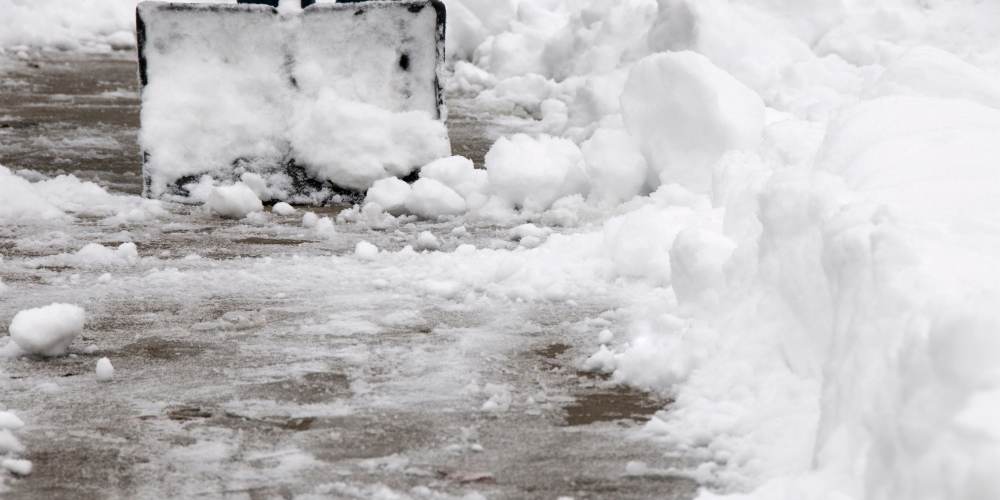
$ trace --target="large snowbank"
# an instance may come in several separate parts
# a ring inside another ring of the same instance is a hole
[[[998,466],[1000,428],[994,418],[1000,384],[995,367],[1000,326],[995,310],[1000,252],[997,132],[1000,50],[996,3],[891,1],[863,4],[835,1],[618,0],[595,2],[458,2],[451,42],[459,58],[451,88],[476,95],[480,104],[533,116],[534,137],[502,139],[487,162],[490,183],[477,191],[494,200],[469,206],[471,216],[511,216],[497,205],[514,205],[529,220],[575,220],[549,215],[582,209],[572,196],[588,196],[588,205],[625,201],[599,230],[575,236],[571,247],[555,236],[523,257],[522,266],[550,265],[542,277],[516,271],[526,286],[510,288],[535,298],[579,285],[582,272],[610,280],[625,278],[659,288],[625,308],[632,321],[628,333],[600,350],[585,366],[613,373],[616,380],[673,394],[677,402],[646,427],[650,437],[706,462],[693,473],[720,492],[703,497],[780,498],[991,498],[1000,495],[1000,482],[991,474]],[[580,155],[531,147],[561,139],[577,145]],[[560,182],[582,162],[582,183]],[[556,265],[552,254],[574,262],[573,270]],[[493,254],[482,249],[479,264]]]

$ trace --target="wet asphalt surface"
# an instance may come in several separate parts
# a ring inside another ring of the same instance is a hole
[[[0,297],[0,336],[17,310],[60,301],[77,302],[88,310],[88,323],[71,356],[57,359],[0,360],[0,401],[28,423],[21,436],[36,470],[30,477],[8,479],[5,499],[82,498],[368,498],[389,490],[421,498],[477,492],[488,498],[691,498],[697,488],[692,481],[672,474],[628,476],[625,465],[638,460],[661,470],[675,465],[660,447],[633,438],[635,429],[670,402],[656,396],[610,384],[605,378],[576,369],[596,347],[593,329],[614,325],[619,298],[612,293],[574,301],[532,302],[483,298],[472,301],[385,289],[371,278],[408,272],[365,265],[328,267],[321,258],[349,253],[361,238],[396,251],[425,229],[441,236],[445,252],[465,243],[498,248],[511,247],[503,228],[470,226],[468,234],[451,235],[458,222],[419,222],[384,231],[339,226],[336,240],[320,240],[303,233],[296,216],[262,227],[211,218],[192,207],[171,206],[166,221],[110,227],[82,217],[67,226],[11,226],[0,229],[0,272],[11,291]],[[0,165],[52,175],[70,173],[119,193],[139,194],[141,181],[136,133],[138,118],[136,70],[129,53],[104,56],[50,56],[19,63],[0,76]],[[452,98],[449,126],[455,152],[479,163],[499,131],[466,100]],[[111,245],[134,240],[144,261],[129,269],[92,269],[47,263],[46,258],[95,242]],[[118,370],[112,383],[96,383],[92,366],[102,356],[110,357]],[[498,412],[483,408],[488,399],[501,402]],[[325,207],[316,211],[333,215],[344,207]]]

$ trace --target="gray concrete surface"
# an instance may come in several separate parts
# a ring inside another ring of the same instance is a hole
[[[16,310],[60,300],[83,301],[90,318],[72,357],[0,361],[1,403],[18,410],[28,424],[22,437],[36,473],[8,482],[10,499],[93,498],[289,498],[311,494],[321,498],[369,498],[387,489],[421,497],[424,487],[444,496],[478,492],[489,498],[691,498],[696,488],[692,481],[672,475],[629,476],[624,471],[631,460],[662,469],[673,465],[658,446],[633,438],[634,429],[669,402],[655,396],[609,384],[603,377],[578,372],[576,365],[592,351],[594,341],[573,326],[617,308],[616,296],[594,297],[586,303],[494,301],[459,304],[432,297],[386,293],[371,285],[372,268],[323,268],[321,256],[348,252],[362,238],[396,250],[424,229],[448,235],[449,223],[418,223],[385,233],[344,228],[337,241],[318,241],[303,235],[295,217],[265,229],[219,220],[174,205],[167,223],[109,228],[84,219],[57,230],[68,234],[64,252],[89,242],[115,243],[120,231],[127,230],[143,255],[157,259],[117,273],[112,285],[97,282],[102,271],[32,265],[33,259],[56,250],[25,247],[36,227],[5,227],[0,233],[3,279],[13,291],[0,300],[0,336]],[[72,173],[119,192],[140,192],[135,68],[127,54],[110,56],[46,58],[22,65],[0,77],[0,163],[12,168],[30,168],[47,174]],[[467,102],[452,106],[451,130],[456,152],[480,159],[496,131]],[[464,242],[502,247],[503,234],[494,227],[474,227],[468,236],[444,239],[447,249]],[[486,383],[504,387],[513,398],[508,411],[482,411]],[[117,368],[115,381],[102,385],[93,378],[94,362],[107,355]],[[149,287],[150,274],[168,267],[188,278]],[[298,279],[284,279],[302,270],[296,259],[306,259],[316,269]],[[277,267],[253,273],[270,256]],[[188,262],[181,258],[193,252],[203,259]],[[388,321],[399,310],[412,314]]]

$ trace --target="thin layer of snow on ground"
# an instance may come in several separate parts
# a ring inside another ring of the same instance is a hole
[[[458,158],[428,170],[418,185],[378,184],[366,205],[341,215],[337,223],[382,229],[410,223],[404,212],[429,219],[461,217],[454,228],[494,222],[513,229],[514,246],[464,243],[461,230],[438,251],[383,249],[363,241],[332,257],[250,259],[243,278],[299,279],[322,287],[312,267],[363,266],[376,289],[474,304],[498,301],[574,301],[615,289],[626,325],[601,340],[581,367],[610,373],[614,380],[669,394],[675,403],[646,426],[645,437],[702,464],[688,472],[704,483],[703,498],[978,499],[1000,497],[1000,428],[995,417],[1000,403],[1000,319],[994,306],[1000,297],[1000,184],[995,160],[1000,152],[1000,40],[994,27],[1000,8],[991,2],[896,0],[863,5],[840,1],[606,0],[450,0],[449,48],[456,61],[448,85],[486,109],[515,115],[525,134],[502,139],[488,155],[485,177]],[[109,194],[68,177],[33,182],[0,169],[0,191],[15,202],[0,206],[4,219],[62,221],[92,212],[112,223],[128,212],[140,223],[158,216],[153,204]],[[194,279],[224,292],[223,270],[163,268],[142,275],[143,282],[167,287]],[[59,184],[71,195],[90,189],[98,203],[52,195]],[[560,228],[554,233],[530,230],[526,224]],[[502,390],[483,402],[503,406]]]

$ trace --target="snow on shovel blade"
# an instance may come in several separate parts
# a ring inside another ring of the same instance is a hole
[[[199,183],[232,181],[250,175],[264,188],[264,198],[301,202],[319,202],[342,190],[365,191],[373,181],[390,176],[404,177],[430,161],[450,154],[439,75],[444,59],[445,6],[437,0],[414,0],[316,4],[297,12],[281,14],[269,5],[142,2],[137,9],[137,21],[142,99],[140,143],[143,151],[144,194],[150,197],[180,199],[197,198]]]

